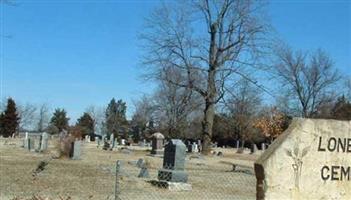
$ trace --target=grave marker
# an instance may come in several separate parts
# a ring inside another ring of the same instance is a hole
[[[185,166],[186,148],[185,144],[180,140],[178,139],[173,139],[169,141],[165,147],[163,163],[163,169],[159,170],[158,175],[158,179],[160,180],[172,182],[181,182],[186,183],[188,179],[188,175],[184,170]]]
[[[152,135],[152,149],[151,154],[162,154],[163,151],[162,150],[165,137],[161,133],[157,132]]]

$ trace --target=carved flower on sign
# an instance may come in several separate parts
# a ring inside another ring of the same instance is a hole
[[[310,146],[305,147],[300,151],[299,145],[300,141],[296,142],[293,149],[285,149],[287,155],[293,159],[293,162],[292,167],[294,171],[295,188],[299,189],[299,183],[301,175],[303,161],[302,160],[303,157],[306,156],[310,149]]]

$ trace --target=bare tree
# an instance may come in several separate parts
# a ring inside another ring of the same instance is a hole
[[[281,81],[283,88],[290,92],[290,97],[299,102],[299,112],[302,117],[312,117],[316,112],[317,107],[322,104],[331,99],[332,91],[330,90],[337,82],[340,78],[336,69],[334,69],[334,64],[331,58],[322,50],[318,50],[311,54],[300,52],[302,51],[294,52],[288,47],[281,47],[276,51],[277,59],[275,66],[274,64],[273,72],[276,77]],[[282,93],[282,90],[278,91]]]
[[[202,137],[204,142],[203,147],[204,153],[209,153],[212,134],[213,121],[215,112],[215,104],[224,96],[226,84],[234,73],[246,77],[246,75],[243,70],[248,66],[256,66],[257,56],[263,46],[261,42],[264,41],[267,26],[261,19],[262,4],[256,1],[246,0],[226,0],[220,1],[200,0],[198,1],[183,1],[178,4],[170,4],[155,10],[146,22],[146,28],[141,36],[143,40],[146,53],[144,63],[149,66],[151,78],[162,79],[171,83],[179,87],[188,88],[196,92],[202,97],[204,104],[204,113],[202,123]],[[159,76],[163,71],[170,68],[176,68],[180,70],[183,77],[182,83],[175,83],[170,77]]]
[[[225,102],[225,108],[229,111],[228,114],[230,117],[230,125],[237,137],[243,141],[242,145],[244,146],[246,140],[252,142],[254,135],[253,125],[258,113],[261,108],[262,103],[261,102],[261,90],[254,85],[252,85],[249,81],[245,79],[241,79],[237,84],[237,86],[230,91],[228,97]]]
[[[106,108],[102,107],[99,107],[97,106],[92,105],[88,107],[85,112],[89,114],[93,119],[94,123],[94,129],[96,133],[96,134],[101,135],[107,131],[103,130],[105,129],[104,125],[105,121],[105,112]]]
[[[42,132],[48,127],[50,119],[50,109],[48,105],[49,104],[44,103],[39,106],[38,114],[37,131]]]
[[[33,104],[27,103],[23,105],[18,105],[18,112],[20,119],[19,126],[19,130],[21,131],[23,130],[34,129],[35,113],[37,109],[37,107]]]
[[[166,131],[166,136],[173,138],[185,138],[187,134],[186,135],[186,130],[188,126],[188,120],[193,112],[199,109],[202,104],[197,94],[193,94],[192,90],[189,88],[179,87],[176,85],[182,82],[181,70],[176,68],[174,69],[168,68],[163,75],[167,77],[172,80],[172,83],[168,81],[160,81],[159,88],[154,97],[157,108],[157,115],[161,117],[160,124],[162,130]]]

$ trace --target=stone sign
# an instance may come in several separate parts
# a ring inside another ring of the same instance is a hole
[[[186,151],[186,147],[184,143],[180,140],[178,139],[173,139],[169,141],[165,147],[163,163],[163,169],[159,170],[158,175],[158,179],[161,180],[173,182],[182,182],[186,183],[188,179],[188,174],[184,171],[185,163]]]
[[[256,195],[258,200],[267,199],[343,199],[351,199],[351,121],[324,120],[296,118],[285,132],[275,140],[263,154],[259,158],[254,165],[257,181],[257,191]]]

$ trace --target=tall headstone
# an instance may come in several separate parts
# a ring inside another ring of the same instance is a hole
[[[186,148],[185,144],[180,140],[178,139],[172,139],[166,144],[164,153],[163,164],[163,169],[159,170],[158,175],[158,179],[163,181],[176,182],[181,182],[186,183],[188,179],[188,175],[184,170],[185,166]]]
[[[202,145],[201,140],[198,140],[198,144],[197,142],[198,147],[198,151],[201,152],[202,150]]]
[[[114,134],[111,134],[110,139],[111,148],[114,148],[115,144]]]
[[[259,157],[254,166],[257,182],[257,187],[256,198],[259,200],[268,199],[292,199],[296,200],[309,199],[351,199],[351,121],[324,120],[318,119],[307,119],[295,118],[287,130],[274,141],[263,154]]]
[[[192,145],[192,152],[193,152],[197,153],[198,151],[198,145],[194,142]]]
[[[163,152],[162,150],[165,137],[161,133],[157,132],[152,135],[152,149],[151,154],[162,154]]]
[[[29,132],[25,132],[25,137],[23,141],[23,145],[25,149],[28,149],[28,145],[29,141],[28,138],[29,140],[28,133]]]
[[[32,149],[35,149],[35,145],[34,147],[35,143],[34,139],[30,138],[28,138],[27,142],[28,140],[28,144],[27,148],[30,152]]]
[[[70,156],[73,160],[77,160],[80,159],[81,151],[81,141],[79,140],[77,140],[73,142],[72,142],[71,146],[72,145],[71,149]]]
[[[261,143],[261,150],[264,151],[265,151],[266,147],[266,144],[265,143]]]
[[[40,151],[42,152],[47,150],[48,146],[48,141],[49,137],[47,133],[45,131],[43,134],[42,132],[41,139]]]
[[[238,139],[236,142],[236,149],[239,149],[240,147],[240,141]]]

